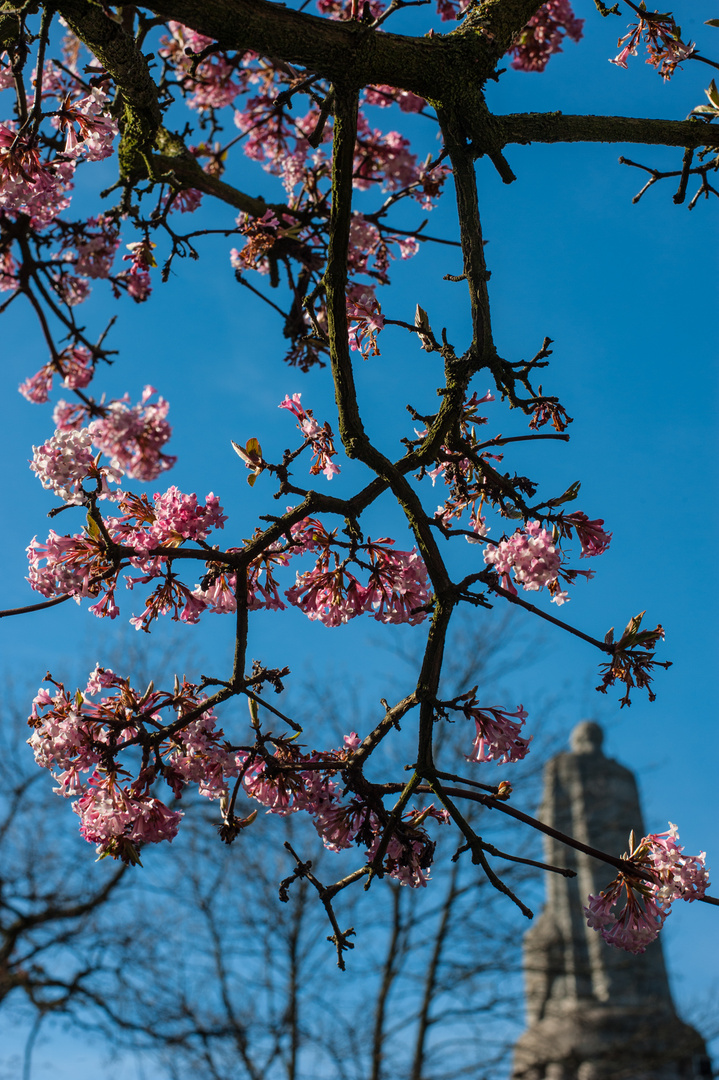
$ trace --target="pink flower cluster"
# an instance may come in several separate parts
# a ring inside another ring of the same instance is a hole
[[[138,845],[174,839],[183,814],[177,811],[171,811],[164,803],[142,791],[119,784],[113,777],[95,773],[90,777],[87,788],[73,804],[73,809],[80,819],[80,832],[84,839],[95,845],[100,857],[115,857],[131,863],[139,862]]]
[[[66,503],[79,504],[83,502],[82,481],[89,476],[100,481],[103,498],[110,494],[107,482],[119,482],[122,473],[112,466],[99,468],[90,449],[92,440],[88,429],[79,430],[57,431],[43,446],[33,447],[33,458],[29,468],[36,473],[44,488],[51,490]]]
[[[149,268],[157,266],[152,251],[156,245],[147,238],[143,240],[125,245],[131,254],[123,256],[123,261],[131,261],[130,269],[119,274],[115,280],[122,283],[131,297],[138,303],[145,301],[149,296],[152,290]]]
[[[529,521],[523,529],[518,529],[512,537],[493,546],[488,546],[484,552],[484,561],[502,575],[502,583],[504,588],[516,595],[516,590],[509,577],[510,569],[514,574],[514,580],[526,590],[536,591],[548,586],[554,586],[552,600],[560,605],[568,599],[567,594],[556,589],[557,577],[561,564],[561,555],[555,546],[549,533],[536,521]]]
[[[676,25],[673,16],[654,14],[646,19],[641,17],[636,24],[631,26],[630,33],[620,38],[618,44],[622,51],[609,62],[626,69],[628,56],[637,56],[637,47],[643,36],[648,52],[646,63],[654,66],[665,81],[670,79],[679,64],[693,55],[697,49],[693,43],[682,42],[680,28]]]
[[[370,356],[379,356],[380,352],[376,338],[384,327],[386,321],[381,313],[380,306],[371,288],[365,287],[356,287],[349,291],[347,299],[347,311],[349,342],[352,351],[359,351],[365,360]]]
[[[200,112],[230,106],[243,88],[234,78],[235,69],[225,54],[218,50],[201,61],[192,73],[193,55],[201,52],[214,42],[210,39],[174,20],[167,23],[171,36],[162,39],[159,55],[173,66],[175,77],[187,90],[187,106]]]
[[[67,95],[58,114],[60,129],[67,132],[64,154],[69,157],[76,157],[82,153],[91,161],[103,160],[113,153],[113,140],[118,134],[117,122],[105,111],[108,103],[107,95],[100,89],[95,87],[88,96],[74,102]]]
[[[190,590],[172,570],[172,553],[187,540],[203,544],[212,529],[222,528],[226,519],[217,497],[210,493],[204,505],[173,487],[150,503],[146,496],[119,493],[120,515],[104,520],[105,534],[118,551],[108,550],[104,538],[95,527],[79,535],[60,537],[52,531],[44,545],[34,539],[27,549],[30,585],[45,596],[101,597],[90,610],[99,617],[118,615],[114,594],[121,566],[129,564],[142,572],[140,577],[125,579],[129,589],[159,579],[141,614],[130,621],[138,629],[146,630],[158,616],[171,613],[174,620],[195,623],[205,609],[223,613],[236,611],[236,575],[224,561],[208,560],[203,583]],[[310,618],[335,627],[365,612],[382,623],[419,623],[425,619],[430,596],[426,568],[416,551],[397,551],[388,537],[354,546],[351,554],[342,563],[334,547],[338,542],[334,533],[328,533],[320,522],[306,517],[291,527],[289,544],[274,541],[248,567],[248,608],[278,610],[284,607],[272,569],[287,566],[291,557],[307,553],[318,555],[314,568],[298,575],[295,585],[285,591],[286,598]],[[369,572],[365,586],[346,567],[350,561]]]
[[[388,270],[393,256],[389,244],[398,246],[401,259],[405,260],[413,257],[419,249],[419,242],[413,237],[394,235],[382,230],[377,225],[367,220],[360,212],[355,212],[351,218],[348,257],[348,268],[351,275],[368,274],[383,284],[389,283]],[[350,296],[362,289],[371,291],[373,287],[369,285],[359,285],[355,283],[348,288]]]
[[[85,404],[71,405],[61,399],[53,412],[57,429],[54,436],[41,447],[34,447],[32,467],[44,485],[65,499],[64,491],[73,496],[65,501],[79,502],[80,481],[94,468],[90,445],[111,459],[110,465],[98,470],[103,477],[117,481],[123,475],[143,481],[152,481],[175,464],[176,457],[162,453],[172,430],[166,419],[170,404],[160,396],[155,403],[149,400],[157,391],[152,387],[146,386],[139,404],[130,407],[129,396],[100,406],[104,413],[84,429],[80,426],[90,410]],[[46,401],[52,387],[53,376],[59,369],[63,376],[63,385],[73,389],[86,386],[92,376],[93,362],[90,352],[82,347],[67,348],[59,357],[57,364],[49,363],[19,387],[20,391],[29,401],[40,403]]]
[[[157,494],[152,506],[146,497],[120,493],[120,516],[106,519],[105,529],[111,543],[125,549],[126,563],[141,571],[142,577],[125,579],[128,588],[160,579],[152,594],[146,599],[143,614],[130,620],[136,628],[146,630],[151,622],[162,614],[172,613],[173,620],[195,623],[207,604],[174,576],[170,565],[172,552],[187,539],[203,543],[212,529],[223,527],[226,518],[216,496],[210,493],[204,505],[200,505],[195,495],[185,495],[173,487],[163,494]],[[28,547],[29,573],[28,579],[32,587],[46,596],[101,597],[89,610],[97,616],[115,618],[118,612],[114,596],[121,564],[107,550],[105,540],[94,525],[84,533],[62,537],[51,531],[46,544],[39,544],[35,538]]]
[[[172,430],[166,419],[169,409],[168,401],[159,395],[156,402],[150,402],[150,398],[158,392],[151,386],[145,386],[140,403],[131,407],[128,395],[107,405],[105,415],[91,422],[89,428],[93,444],[110,458],[113,467],[133,479],[144,481],[152,481],[175,464],[176,456],[163,454],[162,449],[170,438]]]
[[[669,831],[644,837],[633,851],[625,858],[651,873],[655,880],[647,881],[622,873],[604,890],[597,896],[590,895],[585,912],[589,926],[600,932],[605,941],[628,952],[641,953],[658,935],[675,899],[690,901],[704,896],[709,883],[704,853],[694,856],[686,856],[678,842],[678,828],[670,823]],[[627,892],[625,906],[616,914],[613,909],[620,899],[623,891]]]
[[[216,495],[209,493],[203,505],[199,503],[196,494],[185,495],[176,486],[172,486],[164,493],[156,493],[151,507],[145,497],[128,496],[121,505],[123,515],[108,522],[118,542],[131,547],[144,558],[153,548],[166,547],[176,547],[186,540],[197,542],[206,540],[212,529],[223,529],[227,519]]]
[[[173,431],[166,419],[170,404],[160,396],[155,403],[149,400],[157,391],[152,386],[145,386],[140,403],[131,407],[128,394],[121,399],[92,406],[82,403],[71,404],[63,400],[59,400],[52,416],[57,428],[55,439],[61,433],[86,431],[93,446],[111,459],[111,468],[115,474],[150,482],[175,464],[176,457],[164,454],[163,450]],[[89,351],[82,347],[74,347],[61,353],[56,364],[50,363],[20,386],[20,392],[30,401],[40,403],[46,401],[52,388],[52,376],[59,370],[63,376],[63,385],[74,390],[86,386],[92,377],[93,359]],[[86,429],[82,429],[83,420],[92,415],[97,416]],[[87,434],[81,437],[87,442]]]
[[[550,0],[532,17],[508,53],[513,57],[512,68],[526,72],[543,71],[552,55],[562,51],[561,47],[565,36],[578,43],[583,35],[584,19],[576,19],[569,0]]]
[[[67,95],[56,117],[57,126],[67,130],[66,146],[62,155],[42,161],[36,144],[18,136],[12,125],[0,125],[0,209],[13,215],[20,213],[28,214],[35,229],[47,227],[70,203],[69,192],[71,188],[77,158],[82,154],[90,160],[101,160],[113,152],[113,140],[118,132],[117,124],[105,110],[108,99],[102,90],[94,88],[89,95],[73,103]],[[53,77],[46,89],[47,79],[43,79],[43,96],[62,92],[62,81]],[[74,126],[79,128],[79,138]]]
[[[499,765],[521,760],[527,755],[532,736],[527,739],[520,736],[520,732],[528,714],[520,704],[513,714],[504,709],[484,706],[479,707],[473,695],[463,704],[462,710],[468,718],[474,720],[476,727],[476,734],[471,755],[467,757],[467,761],[480,762],[496,761]]]
[[[46,403],[52,388],[54,374],[61,374],[63,386],[70,389],[81,389],[88,385],[94,374],[94,362],[91,352],[83,346],[67,347],[59,356],[56,363],[48,362],[36,373],[19,386],[19,392],[29,401],[35,403]]]
[[[310,469],[311,475],[316,475],[322,472],[329,480],[340,472],[340,468],[331,460],[337,453],[333,441],[333,435],[330,425],[326,422],[321,426],[313,416],[312,410],[305,410],[301,404],[301,394],[297,393],[290,398],[287,394],[278,407],[291,411],[298,421],[298,427],[311,447],[314,459]]]
[[[61,536],[51,530],[45,544],[39,544],[35,536],[27,549],[29,569],[28,580],[32,588],[48,598],[66,595],[74,596],[77,602],[86,597],[98,597],[102,590],[102,584],[113,571],[113,566],[107,557],[102,544],[97,538],[89,535]],[[98,610],[90,608],[93,613],[115,617],[119,610],[104,597]]]
[[[72,160],[57,158],[50,162],[41,162],[39,151],[21,138],[16,140],[16,132],[9,126],[0,124],[0,210],[13,216],[19,213],[28,215],[34,228],[45,228],[71,203],[68,193],[71,188],[75,165]]]
[[[437,11],[442,21],[450,21],[458,19],[467,9],[469,5],[469,0],[437,0]]]
[[[74,238],[74,246],[76,251],[75,268],[77,272],[93,279],[104,279],[109,277],[116,252],[120,242],[116,223],[108,216],[100,216],[84,222],[81,233]]]
[[[419,170],[416,156],[409,151],[410,141],[395,130],[383,134],[379,129],[372,129],[364,115],[360,112],[358,120],[357,146],[355,152],[354,187],[366,192],[374,183],[380,184],[383,190],[397,191],[417,183],[419,179]]]
[[[573,530],[576,534],[581,544],[581,558],[602,555],[609,547],[613,535],[604,531],[604,519],[589,520],[587,515],[579,511],[572,514],[563,515],[557,519],[557,525],[563,536],[571,536]]]
[[[57,793],[76,800],[72,806],[81,821],[80,830],[85,839],[97,845],[99,854],[134,863],[139,861],[138,845],[173,839],[183,814],[173,811],[150,793],[153,782],[162,777],[179,799],[183,788],[192,781],[199,784],[201,793],[212,799],[226,794],[226,778],[238,773],[237,760],[222,741],[224,732],[215,729],[215,718],[210,709],[201,710],[205,698],[194,684],[177,682],[173,693],[154,691],[152,685],[141,695],[127,681],[108,669],[95,667],[84,691],[69,695],[62,684],[48,678],[55,688],[53,693],[43,686],[35,697],[29,723],[34,730],[29,740],[38,765],[51,771],[58,783]],[[127,744],[146,735],[148,722],[154,731],[160,727],[162,710],[169,708],[178,719],[200,709],[200,716],[162,740],[151,766],[143,767],[135,780],[114,760]],[[113,692],[94,703],[91,698],[109,690]]]
[[[368,860],[376,858],[389,818],[378,805],[373,809],[359,799],[343,803],[343,786],[332,778],[348,765],[361,742],[355,732],[345,737],[342,749],[304,753],[294,740],[274,739],[275,752],[231,748],[198,686],[176,679],[173,692],[156,691],[152,683],[142,695],[125,679],[99,666],[90,674],[85,690],[70,695],[62,684],[47,676],[53,688],[41,687],[33,702],[29,723],[33,730],[29,741],[38,765],[51,771],[58,784],[56,793],[74,800],[73,809],[80,816],[80,833],[105,856],[137,864],[141,845],[174,839],[182,816],[152,794],[152,786],[162,779],[178,800],[189,784],[196,784],[202,796],[219,801],[224,815],[230,814],[229,781],[240,776],[244,794],[276,814],[308,812],[327,849],[338,852],[355,844],[366,847]],[[422,826],[428,816],[446,824],[449,815],[430,806],[422,810],[410,809],[391,831],[383,860],[384,871],[402,883],[414,887],[425,885],[435,846]],[[143,746],[143,763],[135,779],[117,760],[130,746]],[[227,832],[250,823],[254,814],[241,821],[224,819]]]
[[[241,272],[247,269],[254,269],[264,274],[269,272],[269,263],[265,256],[272,249],[283,232],[278,217],[270,209],[260,218],[251,218],[242,212],[237,219],[238,228],[245,238],[245,246],[241,249],[232,248],[230,252],[230,262],[234,269]],[[286,216],[286,224],[291,227],[295,224],[294,220]]]
[[[329,627],[338,626],[366,612],[380,622],[393,624],[402,623],[416,624],[424,620],[430,597],[425,566],[416,551],[396,551],[387,546],[395,542],[386,537],[362,546],[370,558],[368,586],[363,586],[335,553],[334,565],[330,565],[330,539],[323,529],[322,535],[314,531],[313,540],[320,536],[325,546],[314,568],[297,576],[296,585],[286,591],[286,597],[312,620],[317,620]]]
[[[386,824],[377,813],[358,799],[345,803],[342,799],[342,786],[331,779],[331,772],[337,772],[349,761],[360,740],[354,732],[344,738],[342,750],[301,755],[296,747],[284,744],[277,749],[272,760],[254,759],[248,755],[237,755],[243,769],[243,786],[247,795],[266,807],[268,813],[285,815],[301,811],[308,812],[326,848],[335,852],[347,849],[353,845],[366,846],[368,861],[372,861],[378,853]],[[401,884],[413,887],[424,887],[428,878],[435,846],[421,824],[430,816],[445,824],[449,819],[447,812],[429,808],[407,811],[389,838],[383,860],[383,870]],[[324,775],[318,766],[322,763],[325,767]]]
[[[651,834],[640,842],[637,858],[641,857],[643,845],[647,845],[648,849],[646,856],[658,880],[657,897],[661,903],[670,905],[677,897],[690,902],[704,896],[709,885],[708,872],[705,866],[706,853],[702,852],[697,856],[685,856],[683,848],[677,842],[679,838],[678,827],[670,822],[668,831],[661,834]]]

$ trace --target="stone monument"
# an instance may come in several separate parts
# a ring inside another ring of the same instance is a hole
[[[528,1027],[515,1046],[512,1080],[696,1080],[713,1076],[701,1035],[677,1016],[670,992],[660,940],[652,943],[642,955],[633,955],[605,944],[600,935],[588,927],[582,909],[590,893],[595,895],[616,876],[612,867],[545,836],[545,858],[549,863],[573,868],[578,876],[571,879],[548,873],[547,906],[525,936],[524,951]],[[575,727],[571,737],[571,751],[559,754],[546,765],[540,820],[591,846],[619,855],[626,851],[631,828],[638,839],[645,835],[634,774],[602,753],[603,731],[598,724],[586,720]]]

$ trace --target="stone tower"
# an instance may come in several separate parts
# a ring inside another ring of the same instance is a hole
[[[612,868],[545,836],[545,858],[549,863],[571,867],[578,875],[572,879],[549,873],[546,908],[525,936],[524,951],[528,1028],[515,1046],[512,1080],[696,1080],[713,1075],[703,1040],[697,1032],[678,1018],[672,1002],[660,940],[649,946],[644,954],[632,955],[608,945],[588,926],[581,910],[589,894],[597,894],[614,876]],[[634,774],[602,753],[603,730],[594,722],[579,723],[571,735],[571,751],[557,755],[546,766],[541,820],[591,846],[617,854],[626,851],[631,828],[639,839],[645,833]]]

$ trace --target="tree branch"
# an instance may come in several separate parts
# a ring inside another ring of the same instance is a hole
[[[697,120],[684,121],[616,116],[565,115],[560,112],[496,115],[495,120],[503,135],[503,146],[510,143],[529,144],[533,143],[583,142],[631,143],[695,148],[719,141],[719,128]]]

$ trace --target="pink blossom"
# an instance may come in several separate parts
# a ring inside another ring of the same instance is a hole
[[[56,364],[49,363],[19,386],[19,392],[29,401],[36,403],[43,403],[47,401],[52,387],[53,376],[59,372],[63,378],[62,385],[71,389],[83,388],[91,381],[94,371],[94,362],[91,352],[83,346],[67,347],[59,356]],[[61,424],[57,424],[58,429],[65,430]]]
[[[235,574],[217,573],[214,577],[205,587],[198,585],[193,591],[193,595],[204,604],[213,612],[222,614],[235,612],[237,607],[235,594],[236,578]]]
[[[246,269],[254,269],[261,273],[267,273],[270,268],[265,254],[273,247],[279,237],[280,223],[273,211],[269,210],[260,218],[251,218],[245,214],[240,214],[237,219],[237,224],[240,231],[245,238],[245,247],[241,250],[233,248],[230,253],[231,264],[235,270],[242,271]]]
[[[524,530],[518,529],[510,539],[501,541],[495,546],[488,546],[484,552],[484,560],[487,565],[495,568],[503,577],[503,585],[510,591],[514,591],[509,576],[510,570],[513,570],[515,581],[528,591],[536,591],[556,582],[561,563],[561,556],[554,545],[551,536],[535,521],[529,521]]]
[[[636,44],[634,46],[630,43],[623,48],[617,56],[609,61],[609,62],[626,69],[628,68],[627,60],[630,55],[637,56]]]
[[[685,856],[683,847],[677,843],[679,836],[677,826],[670,823],[670,830],[661,834],[651,834],[640,841],[639,852],[645,845],[648,849],[648,858],[659,880],[656,896],[661,903],[668,904],[678,898],[691,902],[695,899],[703,897],[709,884],[708,875],[705,865],[705,853],[701,852],[698,856]]]
[[[437,11],[442,21],[449,21],[458,19],[460,15],[464,13],[469,5],[469,0],[437,0]]]
[[[709,883],[704,852],[697,856],[686,856],[678,842],[678,828],[670,823],[669,831],[644,837],[624,858],[652,875],[654,880],[645,880],[621,872],[598,896],[590,896],[584,911],[590,927],[598,931],[609,944],[633,953],[641,953],[657,936],[670,912],[672,902],[680,898],[690,902],[705,895]],[[626,896],[625,907],[615,915],[613,909],[624,892]]]
[[[116,121],[104,110],[109,102],[107,96],[101,88],[94,87],[89,95],[75,102],[71,102],[70,95],[66,97],[58,114],[61,130],[67,130],[65,154],[75,157],[82,153],[91,161],[101,160],[113,154],[113,141],[119,132]],[[75,128],[76,124],[79,130],[79,138]]]
[[[385,320],[381,313],[380,306],[373,292],[371,287],[353,289],[349,291],[347,299],[347,313],[349,342],[352,350],[360,352],[365,360],[370,356],[379,356],[380,352],[376,339],[379,332],[384,328]]]
[[[385,872],[401,884],[414,888],[426,886],[436,846],[425,831],[413,823],[423,818],[417,811],[411,810],[403,816],[402,824],[392,832],[387,845],[383,865]],[[374,814],[370,814],[369,819],[375,837],[367,852],[368,861],[372,861],[376,855],[382,840],[384,827]]]
[[[55,407],[53,414],[53,422],[56,428],[63,431],[80,428],[87,414],[87,408],[83,403],[79,402],[69,403],[60,399]]]
[[[320,560],[314,569],[297,575],[296,584],[286,591],[285,595],[292,604],[298,607],[312,620],[317,620],[329,627],[336,627],[361,614],[365,609],[366,592],[353,574],[343,568],[337,567],[329,569],[324,561]]]
[[[73,807],[81,820],[80,832],[90,842],[97,844],[100,854],[136,863],[138,844],[155,843],[174,838],[181,816],[150,794],[150,787],[161,774],[178,798],[187,783],[197,783],[202,794],[212,799],[227,793],[227,780],[239,772],[235,756],[223,740],[223,732],[216,729],[214,714],[209,709],[179,729],[173,728],[154,748],[152,765],[141,767],[136,780],[114,760],[127,744],[136,739],[146,721],[152,721],[153,731],[161,730],[161,710],[171,708],[173,720],[181,720],[207,700],[194,684],[176,680],[173,693],[155,690],[152,682],[143,694],[133,688],[128,680],[98,665],[90,674],[84,692],[68,693],[62,684],[47,676],[55,689],[41,688],[35,698],[29,721],[34,731],[29,740],[39,766],[56,771],[57,793],[77,800]],[[106,693],[98,702],[91,698]],[[83,779],[82,773],[91,773],[88,780]]]
[[[526,72],[543,71],[552,55],[562,51],[562,46],[565,36],[576,42],[582,39],[584,20],[576,18],[568,0],[550,0],[532,17],[518,37],[508,54],[513,56],[512,67]]]
[[[94,372],[94,359],[91,352],[83,346],[68,347],[60,354],[59,361],[63,375],[62,386],[71,389],[78,389],[86,387],[92,379]]]
[[[46,61],[44,65],[42,77],[42,95],[43,99],[50,97],[57,97],[64,96],[65,92],[63,81],[62,73],[55,64],[50,61]],[[37,84],[37,68],[36,66],[31,75],[31,82],[34,88]],[[0,86],[2,85],[0,77]]]
[[[607,943],[631,953],[643,953],[648,945],[656,939],[667,915],[651,897],[639,897],[629,890],[627,904],[616,916],[612,910],[620,897],[620,889],[604,891],[597,896],[589,895],[588,906],[583,909],[589,926],[599,932]]]
[[[391,624],[406,623],[415,625],[425,620],[430,599],[426,568],[415,548],[408,552],[395,550],[387,546],[395,543],[387,537],[373,543],[368,537],[367,552],[373,566],[363,600],[364,610],[372,614],[377,621]]]
[[[138,303],[145,301],[152,291],[149,268],[157,266],[151,251],[156,246],[146,238],[145,240],[131,243],[126,245],[131,254],[123,256],[123,261],[131,260],[131,268],[119,274],[115,280],[124,284],[130,296]]]
[[[194,54],[202,52],[213,40],[175,21],[171,21],[167,24],[172,36],[162,38],[159,54],[175,67],[175,76],[188,92],[187,101],[189,107],[201,112],[211,109],[218,109],[231,105],[236,97],[242,90],[242,86],[233,77],[236,71],[225,54],[218,50],[201,61],[191,75]]]
[[[84,302],[89,295],[91,290],[88,281],[84,278],[79,277],[75,275],[64,273],[56,280],[55,287],[59,297],[63,303],[70,307],[76,306]]]
[[[174,739],[176,746],[167,756],[166,761],[171,773],[178,778],[175,794],[180,795],[183,784],[197,783],[200,794],[210,799],[220,798],[227,793],[227,778],[236,776],[239,770],[235,755],[223,744],[224,731],[216,729],[216,718],[210,710],[175,734]]]
[[[297,393],[290,398],[287,394],[278,407],[289,410],[297,417],[299,428],[307,441],[311,444],[314,460],[310,468],[310,474],[315,475],[322,471],[329,480],[340,472],[340,468],[330,460],[337,454],[333,441],[333,435],[330,425],[326,422],[321,427],[314,417],[311,410],[305,410],[301,403],[301,394]]]
[[[83,502],[82,480],[89,476],[101,480],[103,494],[108,494],[107,481],[117,482],[120,478],[120,472],[111,466],[98,469],[90,449],[91,439],[89,430],[56,431],[53,437],[40,447],[33,446],[33,459],[29,468],[37,474],[44,488],[51,490],[65,502],[77,504]]]
[[[195,541],[205,540],[212,529],[223,528],[227,518],[223,513],[218,497],[211,492],[207,496],[204,504],[199,504],[196,494],[186,495],[173,485],[163,494],[158,493],[154,494],[154,520],[147,534],[148,542],[151,546],[174,545],[188,539]]]
[[[91,422],[89,428],[93,445],[110,457],[112,466],[134,479],[152,481],[175,464],[176,458],[163,453],[162,449],[169,439],[172,430],[166,419],[170,404],[162,397],[149,404],[149,400],[156,392],[153,387],[146,386],[140,403],[130,408],[128,395],[105,406],[107,414]]]
[[[185,188],[168,193],[165,203],[171,211],[179,210],[182,213],[190,213],[197,210],[202,200],[202,192],[193,188]]]
[[[82,534],[71,536],[60,536],[51,529],[45,544],[40,544],[34,537],[27,549],[29,568],[28,580],[32,588],[47,597],[69,595],[77,597],[97,597],[103,587],[100,582],[112,568],[100,543],[92,537]],[[113,587],[106,582],[105,586],[111,592]]]
[[[20,393],[29,401],[33,403],[43,403],[47,402],[51,391],[54,371],[52,365],[46,364],[34,375],[27,378],[18,388]]]
[[[696,51],[695,44],[681,41],[680,30],[672,16],[645,19],[641,14],[637,23],[630,26],[630,32],[619,39],[618,45],[622,47],[620,53],[609,62],[626,69],[628,56],[637,56],[637,46],[643,38],[647,48],[648,56],[646,62],[656,68],[665,81],[669,80],[681,62],[691,57]]]
[[[461,707],[467,717],[474,720],[476,727],[476,736],[474,741],[472,754],[466,760],[478,762],[495,761],[499,764],[523,759],[529,751],[529,745],[532,740],[532,736],[528,739],[520,737],[520,731],[527,717],[527,713],[520,704],[515,713],[509,713],[506,709],[487,707],[478,707],[474,695]]]
[[[67,194],[72,185],[74,162],[64,159],[56,159],[51,162],[41,162],[38,150],[20,138],[14,146],[16,134],[10,127],[0,124],[0,210],[10,214],[25,213],[30,217],[32,226],[42,228],[50,224],[60,212],[69,206],[70,200]]]
[[[573,528],[581,544],[581,557],[590,557],[600,555],[608,549],[613,535],[604,531],[604,519],[589,520],[586,514],[579,512],[575,513],[563,516],[557,523],[560,529],[564,535],[570,535]]]
[[[103,279],[109,276],[116,251],[119,245],[119,238],[116,226],[111,218],[102,216],[88,220],[83,233],[84,238],[75,240],[75,246],[77,253],[75,264],[77,272],[93,279],[99,278]],[[90,231],[89,226],[97,227],[100,231],[96,234]]]
[[[419,175],[416,156],[409,151],[410,141],[395,130],[385,133],[371,128],[361,112],[358,121],[358,131],[353,185],[360,190],[368,190],[374,182],[380,184],[383,190],[398,191],[417,182]]]
[[[446,179],[451,175],[451,169],[444,165],[436,165],[430,168],[426,162],[419,169],[416,182],[415,192],[413,196],[425,210],[433,210],[432,200],[439,197]]]
[[[80,818],[80,832],[88,842],[96,844],[100,853],[128,860],[127,843],[158,843],[164,840],[172,840],[177,833],[178,826],[183,816],[181,812],[172,811],[159,800],[144,794],[137,794],[118,784],[110,777],[95,773],[90,779],[90,786],[72,806]]]

